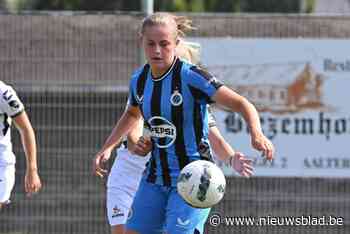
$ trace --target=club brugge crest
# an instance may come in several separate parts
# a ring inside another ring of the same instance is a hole
[[[172,105],[174,106],[178,106],[182,104],[183,100],[183,98],[181,94],[178,90],[175,90],[171,96],[170,99]]]
[[[160,148],[166,148],[170,146],[175,142],[176,138],[176,128],[171,122],[164,118],[160,116],[154,116],[148,120],[149,126],[150,126],[151,136],[155,141],[155,144]]]

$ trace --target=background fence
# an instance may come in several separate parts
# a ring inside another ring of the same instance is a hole
[[[75,233],[109,233],[105,212],[105,182],[92,176],[91,169],[91,160],[111,130],[125,106],[129,75],[138,65],[137,29],[142,15],[132,13],[126,14],[122,13],[106,14],[35,13],[18,15],[0,15],[0,79],[12,85],[18,92],[25,105],[37,134],[39,150],[39,165],[44,187],[41,193],[28,200],[23,193],[23,181],[25,170],[24,154],[17,134],[14,130],[14,150],[17,156],[17,167],[16,184],[12,198],[13,204],[7,209],[0,212],[0,233],[61,234]],[[234,177],[228,179],[228,189],[224,200],[214,210],[225,216],[251,216],[260,217],[273,216],[330,215],[344,217],[344,226],[300,226],[230,227],[223,225],[214,228],[207,225],[206,233],[350,233],[350,207],[349,203],[350,181],[345,179],[297,178],[275,178],[259,177],[248,179]],[[225,37],[248,38],[252,37],[269,38],[307,37],[314,38],[350,38],[350,17],[346,16],[270,15],[199,14],[190,16],[198,28],[191,36]]]

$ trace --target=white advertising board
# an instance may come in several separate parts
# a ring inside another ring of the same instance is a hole
[[[274,163],[265,163],[261,160],[255,160],[255,176],[338,177],[350,177],[350,122],[350,40],[326,39],[244,39],[222,38],[194,38],[190,40],[201,44],[201,63],[220,80],[255,104],[260,114],[263,131],[272,141],[277,148]],[[247,155],[259,158],[257,151],[253,150],[250,144],[250,139],[245,122],[238,114],[224,111],[218,108],[214,108],[218,126],[225,138],[235,149],[243,152]],[[224,172],[228,175],[233,175],[232,170],[223,166]]]

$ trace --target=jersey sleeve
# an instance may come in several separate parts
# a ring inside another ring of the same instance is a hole
[[[150,66],[147,64],[142,67],[136,70],[132,75],[129,87],[129,95],[128,99],[129,105],[133,106],[137,106],[141,103],[143,102],[143,95],[145,82],[147,78],[148,70],[149,72]]]
[[[137,79],[136,79],[137,77],[133,75],[130,81],[129,88],[128,100],[127,104],[133,106],[138,106],[138,103],[136,97],[136,83]]]
[[[208,122],[209,128],[217,126],[216,125],[216,120],[214,115],[213,115],[211,107],[209,105],[207,106],[208,114]]]
[[[136,100],[134,90],[132,84],[132,82],[130,82],[129,91],[128,97],[127,106],[129,105],[134,106],[138,106],[138,104]]]
[[[24,111],[24,106],[23,104],[17,95],[14,89],[10,86],[6,85],[7,86],[2,87],[1,92],[1,98],[0,96],[1,104],[1,108],[7,115],[11,117],[15,117]]]
[[[203,69],[196,66],[193,66],[189,68],[187,80],[190,90],[192,94],[196,100],[202,103],[213,103],[212,97],[216,92],[223,84],[211,74]]]

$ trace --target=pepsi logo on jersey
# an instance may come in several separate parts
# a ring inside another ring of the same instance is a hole
[[[176,127],[169,121],[163,117],[157,116],[151,117],[148,121],[150,127],[151,137],[153,138],[160,139],[164,139],[161,141],[157,141],[156,139],[155,144],[160,148],[167,148],[172,145],[175,141],[176,137]]]

